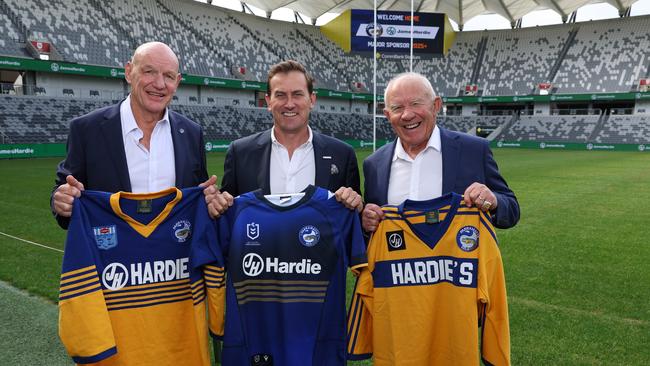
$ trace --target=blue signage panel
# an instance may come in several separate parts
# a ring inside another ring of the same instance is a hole
[[[377,51],[381,53],[410,53],[411,21],[411,13],[395,11],[377,11],[377,29],[375,29],[372,10],[352,10],[351,23],[351,48],[353,52],[373,52],[373,35],[377,33]],[[413,13],[413,54],[442,54],[444,42],[444,14],[434,13]]]

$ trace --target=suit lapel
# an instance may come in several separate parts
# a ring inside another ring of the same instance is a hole
[[[315,164],[315,185],[321,187],[329,189],[330,178],[332,174],[333,164],[333,157],[327,148],[326,143],[319,134],[314,132],[313,135],[313,144]],[[335,167],[338,169],[342,167]]]
[[[392,157],[393,157],[397,141],[396,138],[392,143],[391,147],[382,151],[384,156],[377,160],[382,163],[377,167],[378,183],[380,185],[378,191],[380,195],[379,200],[383,204],[387,204],[387,194],[390,178],[391,169],[392,163]],[[380,172],[386,172],[383,176]]]
[[[443,164],[442,169],[443,179],[442,194],[452,192],[455,186],[456,176],[459,169],[460,153],[460,147],[458,142],[455,137],[450,136],[446,130],[439,127],[440,131],[442,155]]]
[[[173,117],[171,109],[168,114],[174,151],[175,177],[175,181],[176,187],[181,187],[186,186],[182,180],[185,177],[192,176],[185,171],[191,166],[187,160],[188,154],[187,149],[188,144],[183,143],[185,131],[183,122]]]
[[[260,134],[257,141],[257,154],[253,157],[255,164],[249,167],[257,171],[257,187],[260,187],[265,194],[270,194],[270,168],[271,146],[271,130],[269,129],[264,133]]]
[[[107,111],[104,115],[104,119],[101,123],[101,128],[105,142],[104,146],[110,159],[116,173],[119,184],[125,191],[131,191],[131,187],[124,147],[120,114],[120,109],[121,103],[118,103]]]

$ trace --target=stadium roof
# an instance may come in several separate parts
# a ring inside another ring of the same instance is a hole
[[[378,10],[410,11],[412,2],[415,11],[445,13],[454,21],[462,27],[470,19],[478,15],[495,13],[500,15],[514,23],[528,13],[537,10],[551,9],[560,14],[565,21],[572,12],[585,5],[604,2],[610,4],[619,10],[619,14],[623,14],[637,0],[484,0],[377,0],[377,6]],[[280,8],[288,8],[311,18],[314,23],[317,18],[327,13],[340,13],[348,9],[374,9],[374,1],[370,0],[247,0],[245,2],[269,13]]]

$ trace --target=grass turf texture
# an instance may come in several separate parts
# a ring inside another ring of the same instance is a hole
[[[512,355],[514,365],[646,365],[650,359],[650,270],[650,249],[644,231],[650,222],[650,213],[645,206],[650,202],[650,154],[633,152],[560,151],[501,149],[494,151],[500,169],[521,202],[522,219],[514,229],[497,231],[505,266],[510,312]],[[50,215],[48,203],[57,159],[36,159],[32,160],[0,160],[1,181],[0,186],[0,232],[62,249],[66,233],[60,230]],[[62,255],[58,252],[34,246],[0,235],[0,279],[55,303],[58,293],[58,280]],[[14,301],[25,301],[25,308],[31,300],[0,301],[7,314],[2,319],[7,331],[2,334],[2,361],[9,354],[24,354],[26,364],[30,364],[27,354],[35,352],[34,338],[53,335],[24,333],[26,312]],[[209,172],[222,176],[223,153],[210,153],[208,157]],[[53,350],[43,354],[62,353],[58,341],[49,339],[44,347],[51,346]],[[362,150],[358,152],[360,162],[370,151]],[[31,317],[45,321],[35,309]],[[58,364],[53,360],[42,359],[44,364]],[[53,315],[49,321],[55,326],[57,319]],[[19,364],[14,356],[12,364]]]

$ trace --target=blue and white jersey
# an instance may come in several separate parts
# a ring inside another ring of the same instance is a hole
[[[212,262],[220,256],[224,257],[226,274],[225,329],[213,328],[213,333],[223,339],[222,361],[224,365],[346,365],[346,307],[345,300],[347,267],[355,270],[366,265],[365,245],[357,212],[346,208],[335,199],[333,193],[310,185],[296,202],[283,206],[273,203],[258,190],[236,197],[234,205],[218,220],[218,241],[215,247],[202,251],[205,257],[199,265]]]

